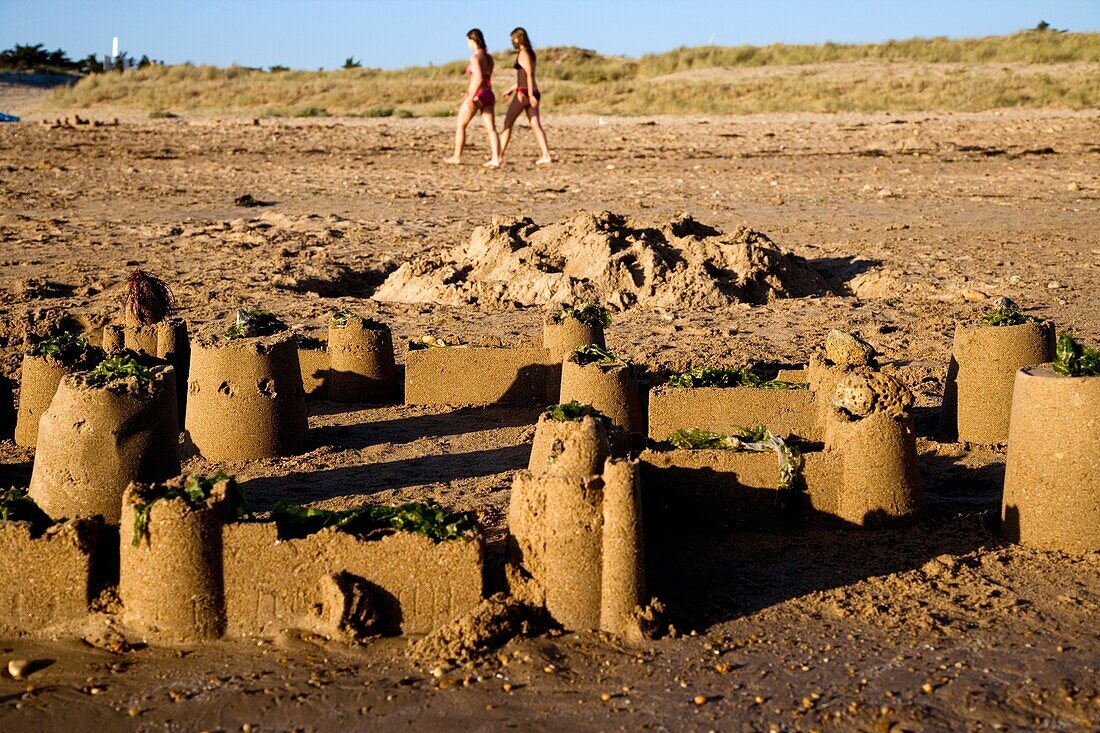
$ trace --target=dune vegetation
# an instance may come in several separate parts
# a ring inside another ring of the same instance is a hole
[[[971,111],[1009,107],[1096,108],[1100,103],[1100,33],[1065,33],[1037,30],[1008,35],[971,39],[914,39],[873,44],[837,44],[683,48],[633,59],[570,47],[540,48],[540,74],[544,102],[558,112],[635,115],[703,113],[898,111],[933,109]],[[50,109],[82,109],[104,107],[163,116],[171,114],[234,114],[268,116],[444,116],[452,113],[464,88],[464,60],[442,65],[391,70],[353,68],[329,71],[303,71],[184,65],[153,65],[119,74],[91,74],[73,86],[56,91],[45,104]],[[512,52],[500,52],[496,88],[511,86]]]

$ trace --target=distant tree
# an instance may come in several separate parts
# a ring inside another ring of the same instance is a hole
[[[1068,29],[1059,29],[1053,28],[1053,26],[1044,20],[1042,20],[1031,30],[1038,32],[1045,32],[1066,33]]]
[[[140,69],[146,68],[154,63],[147,55],[143,54],[140,59],[137,63],[137,68]]]
[[[90,54],[79,62],[79,69],[83,74],[103,73],[103,62],[94,54]]]
[[[352,69],[361,68],[362,65],[361,62],[355,59],[351,56],[346,58],[343,67],[345,69]]]
[[[79,68],[79,63],[71,61],[63,50],[59,49],[48,51],[42,43],[36,44],[17,44],[12,48],[0,51],[0,68],[7,68],[19,70],[74,70]]]
[[[280,65],[273,65],[269,67],[269,73],[276,73],[289,71],[289,67]]]

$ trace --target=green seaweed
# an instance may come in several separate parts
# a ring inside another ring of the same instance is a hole
[[[701,387],[719,387],[723,388],[745,386],[777,390],[794,390],[809,388],[807,383],[796,383],[779,380],[763,380],[746,367],[734,369],[724,369],[705,367],[697,367],[687,371],[669,376],[667,384],[672,387],[682,388]]]
[[[147,385],[153,382],[153,373],[152,369],[140,363],[132,353],[120,353],[106,358],[89,371],[84,374],[84,380],[89,386],[98,387],[119,380],[134,378],[142,385]]]
[[[47,527],[54,523],[52,519],[39,507],[33,499],[28,496],[26,489],[14,487],[0,493],[0,521],[24,521],[29,522],[35,527]]]
[[[575,422],[589,416],[597,418],[603,418],[604,416],[599,410],[588,404],[574,400],[567,403],[563,403],[547,406],[545,413],[550,419],[561,422]]]
[[[341,511],[336,511],[292,505],[282,500],[274,505],[271,515],[278,527],[280,536],[286,538],[303,538],[329,527],[355,535],[364,536],[380,530],[404,531],[422,535],[436,542],[463,539],[480,528],[474,512],[448,512],[434,504],[422,503],[408,503],[397,506],[370,506]]]
[[[223,337],[228,340],[271,335],[283,332],[288,329],[287,324],[271,311],[257,308],[243,308],[236,312],[235,323],[224,331]]]
[[[345,308],[346,309],[340,309],[334,312],[331,317],[331,324],[337,328],[345,328],[354,314],[350,310]]]
[[[140,540],[148,535],[148,522],[151,508],[157,501],[178,498],[184,500],[188,506],[195,509],[199,508],[208,500],[215,485],[223,481],[227,482],[227,496],[231,509],[238,518],[251,513],[251,509],[242,490],[234,478],[220,471],[211,476],[193,475],[188,477],[182,489],[171,489],[135,507],[135,512],[131,544],[136,547],[140,545]]]
[[[612,318],[608,309],[595,303],[591,303],[578,307],[562,306],[560,311],[554,317],[554,321],[559,324],[563,324],[570,318],[589,325],[607,327],[612,324]]]
[[[994,327],[1022,325],[1031,322],[1040,322],[1039,318],[1024,314],[1016,304],[1010,300],[1000,299],[994,308],[982,315],[979,320],[981,324]]]
[[[576,362],[581,365],[597,363],[606,365],[620,363],[620,360],[618,356],[604,348],[594,344],[588,344],[576,348],[573,353],[576,355]]]
[[[83,361],[97,361],[103,358],[103,351],[98,347],[92,345],[81,337],[71,331],[63,331],[57,335],[40,341],[31,346],[26,353],[31,356],[46,356],[57,360],[68,366],[72,366]]]
[[[773,434],[769,429],[762,425],[743,428],[738,434],[730,435],[694,428],[681,429],[673,432],[667,441],[677,448],[693,450],[720,450],[762,452],[776,452],[779,470],[778,490],[783,491],[794,490],[799,482],[803,460],[801,453],[791,442]]]
[[[1100,376],[1100,352],[1078,343],[1069,333],[1063,333],[1058,338],[1053,365],[1053,370],[1060,375],[1069,377]]]

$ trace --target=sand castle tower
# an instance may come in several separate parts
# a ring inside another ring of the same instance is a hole
[[[553,361],[560,363],[577,348],[590,344],[605,348],[604,328],[610,324],[610,316],[606,308],[593,304],[576,308],[563,306],[558,312],[549,315],[545,318],[543,326],[543,346],[549,351]]]
[[[122,310],[122,323],[105,326],[101,344],[107,353],[129,350],[162,359],[176,369],[177,397],[181,423],[185,414],[186,392],[190,355],[188,325],[183,319],[168,316],[178,304],[168,284],[151,273],[139,269],[131,272],[127,279],[127,290]]]
[[[67,376],[61,382],[52,403],[41,419],[29,494],[51,518],[101,514],[109,524],[119,522],[123,490],[131,481],[158,481],[177,475],[180,471],[175,376],[172,366],[143,367],[131,353],[107,358],[97,369]],[[111,375],[106,369],[120,365],[124,368]]]
[[[1002,531],[1006,539],[1042,549],[1082,553],[1100,551],[1100,376],[1062,376],[1048,366],[1019,369],[1015,378],[1002,509]]]
[[[388,325],[341,310],[330,318],[328,344],[329,370],[327,380],[327,398],[342,402],[383,402],[392,399],[396,391],[396,368],[392,334]]]
[[[574,401],[590,405],[604,415],[616,426],[629,433],[644,433],[644,423],[641,410],[639,391],[631,366],[612,354],[601,349],[595,350],[591,347],[582,347],[569,355],[563,363],[560,396],[561,403]]]
[[[231,329],[225,334],[210,334],[197,339],[192,345],[189,391],[189,407],[186,417],[186,440],[200,456],[213,461],[240,461],[300,453],[305,448],[308,426],[305,398],[295,336],[286,331],[250,337],[247,330]]]
[[[842,477],[836,512],[841,519],[858,526],[872,528],[902,526],[915,520],[923,508],[923,498],[917,464],[916,442],[909,415],[914,398],[906,387],[887,375],[876,372],[851,374],[843,379],[834,392],[830,422],[826,431],[826,447],[839,453]]]
[[[182,476],[163,484],[132,484],[123,495],[120,540],[119,596],[123,606],[122,616],[126,625],[152,640],[167,642],[182,642],[218,638],[225,630],[225,608],[222,575],[222,526],[232,518],[231,480],[218,476],[215,480]]]
[[[81,338],[69,332],[63,332],[57,336],[41,340],[29,345],[23,356],[20,384],[20,396],[14,437],[18,446],[31,447],[36,446],[40,419],[49,406],[63,377],[76,370],[90,368],[102,360],[104,355],[102,350],[89,344]]]
[[[945,385],[941,426],[944,432],[963,442],[988,445],[1005,443],[1008,439],[1016,373],[1019,369],[1052,361],[1054,354],[1055,327],[1053,323],[1028,320],[1021,314],[1018,318],[1007,321],[1007,325],[957,326]],[[1016,306],[1006,299],[999,300],[1010,304],[998,306],[1003,311]]]
[[[601,468],[601,475],[585,475],[576,471],[586,460],[575,455],[586,440],[579,430],[567,438],[565,451],[550,469],[538,474],[522,470],[515,476],[508,516],[511,560],[507,571],[513,593],[545,608],[554,619],[568,629],[599,629],[636,641],[643,635],[638,620],[645,592],[639,477],[636,461],[608,459]]]
[[[604,418],[590,406],[576,402],[552,407],[540,415],[534,435],[528,469],[536,474],[552,468],[565,451],[567,441],[574,435],[578,435],[575,445],[568,458],[579,463],[574,471],[583,475],[594,475],[599,473],[610,454],[610,449]]]

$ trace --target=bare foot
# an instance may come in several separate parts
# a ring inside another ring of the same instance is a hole
[[[497,168],[501,167],[502,161],[498,159],[496,160],[491,159],[481,165],[486,168]]]
[[[457,165],[461,165],[461,158],[455,156],[451,156],[443,160],[444,164]]]
[[[536,160],[536,165],[548,165],[553,162],[552,158],[548,156],[543,156]]]

